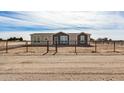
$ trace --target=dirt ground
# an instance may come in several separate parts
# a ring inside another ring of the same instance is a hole
[[[70,80],[77,80],[75,81],[84,80],[124,80],[124,55],[120,54],[100,54],[102,55],[95,53],[97,54],[78,55],[73,54],[65,55],[58,55],[60,54],[53,55],[35,56],[29,55],[31,56],[26,56],[8,55],[1,55],[0,58],[0,80],[42,80]]]
[[[97,51],[98,52],[94,53],[95,49],[94,44],[90,44],[94,47],[76,47],[76,52],[78,53],[75,53],[75,47],[58,47],[58,51],[56,54],[55,47],[50,47],[49,50],[51,50],[47,53],[46,54],[47,48],[46,46],[42,47],[28,47],[28,53],[26,47],[22,47],[8,50],[7,54],[5,50],[1,51],[0,52],[0,80],[53,80],[77,80],[75,81],[84,80],[124,80],[124,44],[122,43],[123,44],[120,43],[116,44],[116,50],[117,51],[113,52],[114,47],[113,43],[108,44],[107,43],[103,44],[97,44]],[[15,42],[9,42],[9,45],[21,45],[26,43],[24,42],[18,42],[19,44]],[[5,48],[6,45],[5,42],[0,42],[0,48]]]

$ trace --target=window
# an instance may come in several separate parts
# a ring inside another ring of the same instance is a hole
[[[65,44],[69,43],[68,42],[68,36],[60,36],[60,43]]]
[[[90,37],[88,35],[88,43],[90,41]]]
[[[36,42],[36,36],[34,36],[33,41]]]
[[[54,41],[58,41],[58,37],[54,37]]]
[[[86,36],[82,35],[80,37],[80,43],[85,43],[85,37]]]
[[[40,42],[40,39],[38,35],[37,40],[37,42]]]

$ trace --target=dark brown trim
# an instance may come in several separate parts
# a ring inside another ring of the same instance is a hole
[[[89,35],[82,33],[80,33],[77,37],[78,46],[79,45],[88,45],[88,37]],[[83,36],[81,35],[85,36],[85,43],[84,44],[80,43],[80,36]]]
[[[55,37],[59,38],[58,39],[58,43],[57,44],[59,45],[69,45],[69,35],[65,33],[61,32],[54,34],[53,37],[53,43],[55,46],[56,42],[55,41]],[[61,44],[60,41],[60,36],[68,36],[68,40],[67,44],[62,44],[64,43]]]

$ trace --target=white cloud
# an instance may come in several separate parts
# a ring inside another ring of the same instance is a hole
[[[0,22],[3,23],[5,22],[6,23],[18,26],[26,26],[37,25],[41,25],[46,26],[50,28],[67,28],[72,27],[72,29],[66,30],[58,30],[54,31],[53,29],[53,32],[59,31],[72,32],[80,32],[82,31],[91,33],[93,36],[94,37],[103,37],[108,36],[117,39],[124,39],[122,35],[124,34],[124,17],[119,15],[118,13],[104,12],[92,12],[84,11],[86,12],[80,11],[79,12],[73,11],[41,11],[43,12],[37,11],[38,12],[34,11],[36,12],[18,12],[23,15],[19,15],[18,17],[23,19],[24,20],[20,20],[12,18],[0,16]],[[24,38],[29,40],[30,38],[29,34],[32,33],[33,33],[33,31],[27,32],[28,31],[12,32],[2,32],[4,31],[0,32],[0,36],[7,38],[7,37],[12,36],[23,36]],[[82,27],[89,26],[89,29],[72,30],[78,26]],[[96,28],[96,30],[95,30],[91,28],[90,30],[90,26]],[[119,36],[120,34],[120,38]]]

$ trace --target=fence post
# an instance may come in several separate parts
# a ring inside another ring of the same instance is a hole
[[[77,55],[76,46],[76,40],[75,43],[75,52]]]
[[[113,52],[117,51],[115,49],[115,40],[114,43],[114,48]]]
[[[49,41],[47,41],[47,54],[49,51]]]
[[[121,41],[121,45],[123,45],[123,41]]]
[[[8,53],[8,40],[6,40],[6,53]]]
[[[97,42],[95,40],[95,54],[97,51]]]
[[[28,41],[26,41],[26,52],[28,52]]]
[[[57,40],[56,42],[55,49],[57,53],[58,51]]]

